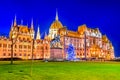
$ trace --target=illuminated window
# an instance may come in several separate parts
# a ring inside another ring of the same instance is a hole
[[[28,49],[31,49],[31,47],[32,46],[28,45]]]
[[[26,56],[26,54],[23,55]]]
[[[12,55],[10,54],[9,52],[8,56]]]
[[[46,51],[48,49],[46,45]]]
[[[2,44],[0,44],[0,47],[2,47]]]
[[[8,48],[11,48],[11,44],[10,45],[9,43]]]
[[[25,41],[25,38],[23,38],[23,41]]]
[[[19,40],[21,40],[21,37],[19,37]]]
[[[17,45],[15,45],[15,48],[17,48]]]
[[[6,56],[6,53],[3,53],[3,56]]]
[[[19,48],[22,49],[22,45],[19,45]]]
[[[19,56],[22,56],[22,54],[19,54]]]
[[[27,47],[25,44],[24,46],[25,50]]]
[[[30,54],[27,55],[30,56]]]
[[[43,47],[41,47],[41,50],[43,50]]]
[[[29,41],[29,38],[27,38],[27,41]]]
[[[3,44],[3,48],[6,48],[7,46],[7,44]]]
[[[16,52],[14,55],[15,56],[17,56]]]

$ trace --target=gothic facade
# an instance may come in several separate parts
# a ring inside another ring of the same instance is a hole
[[[78,30],[76,31],[74,31],[68,30],[66,26],[62,26],[64,25],[59,21],[58,14],[56,11],[56,15],[55,22],[54,20],[50,27],[49,31],[49,35],[48,36],[50,40],[57,36],[58,35],[60,35],[60,43],[57,43],[54,47],[58,46],[63,49],[62,53],[60,54],[63,54],[65,60],[67,56],[66,50],[68,49],[69,44],[72,44],[74,46],[77,59],[78,58],[89,58],[87,59],[91,58],[100,59],[105,59],[109,60],[114,58],[115,57],[114,54],[114,48],[112,44],[109,39],[108,39],[106,35],[102,35],[102,34],[99,29],[100,28],[93,28],[95,29],[89,28],[84,24],[80,26],[78,26]]]
[[[35,59],[38,59],[49,58],[50,52],[49,40],[48,42],[46,39],[42,40],[40,34],[39,25],[38,28],[36,38],[37,39],[34,39],[35,35],[34,27],[33,23],[33,19],[31,22],[31,26],[29,29],[28,26],[21,25],[17,25],[17,22],[15,17],[14,22],[11,26],[11,29],[9,34],[9,38],[2,36],[0,38],[0,58],[11,58],[11,53],[13,53],[13,57],[16,58],[27,59],[31,59],[33,55],[34,60]],[[11,45],[13,45],[13,52],[11,52],[12,48]]]
[[[38,59],[49,59],[51,54],[51,48],[50,44],[51,40],[55,38],[58,34],[60,37],[60,42],[54,45],[52,48],[54,47],[58,47],[61,49],[62,49],[60,53],[62,54],[64,60],[67,56],[66,49],[67,49],[69,44],[71,44],[74,46],[77,59],[78,58],[97,58],[95,59],[103,58],[109,60],[114,58],[114,48],[112,44],[106,35],[102,35],[102,34],[98,28],[92,29],[93,28],[88,28],[85,24],[80,26],[78,26],[78,30],[76,31],[74,31],[68,30],[66,26],[62,26],[64,25],[59,21],[57,10],[55,20],[51,25],[49,30],[49,34],[47,36],[46,32],[45,35],[44,39],[41,39],[40,31],[39,26],[37,31],[36,38],[34,38],[35,36],[35,32],[33,23],[33,19],[31,22],[31,25],[29,29],[28,26],[20,25],[17,24],[16,17],[15,17],[14,21],[11,26],[11,29],[9,34],[9,38],[2,36],[0,38],[0,58],[11,58],[11,49],[12,51],[11,45],[13,45],[13,56],[14,58],[29,59],[33,59],[31,58]],[[57,51],[53,51],[56,52],[57,54]],[[59,57],[59,55],[56,56]]]

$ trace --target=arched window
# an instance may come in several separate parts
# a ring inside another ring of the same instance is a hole
[[[46,51],[48,49],[46,45]]]
[[[17,56],[16,52],[14,55],[15,56]]]
[[[26,56],[26,54],[23,55]]]
[[[19,37],[19,40],[21,40],[21,37]]]
[[[6,53],[3,53],[3,56],[6,56]]]
[[[0,47],[2,47],[2,44],[0,42]]]
[[[7,44],[3,44],[3,48],[6,48],[7,46]]]
[[[80,56],[82,56],[82,53],[80,53]]]
[[[43,47],[41,47],[41,50],[43,50]]]
[[[27,47],[25,44],[24,46],[25,50]]]
[[[27,38],[27,41],[29,41],[29,38]]]
[[[21,52],[19,55],[20,56],[22,56]]]
[[[15,48],[17,48],[17,45],[15,45]]]
[[[10,45],[9,43],[8,48],[11,48],[11,44]]]
[[[31,49],[31,47],[32,46],[28,45],[28,49]]]
[[[30,56],[30,54],[27,55]]]
[[[8,56],[12,55],[10,54],[9,52]]]
[[[25,38],[23,38],[23,41],[25,41]]]

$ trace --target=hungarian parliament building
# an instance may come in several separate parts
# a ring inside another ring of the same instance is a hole
[[[40,30],[39,25],[38,27],[36,37],[35,35],[34,24],[32,19],[30,28],[26,25],[21,25],[17,24],[16,16],[11,26],[11,28],[9,33],[9,37],[1,36],[0,37],[0,58],[11,58],[11,57],[15,58],[26,59],[49,59],[53,58],[58,59],[66,59],[67,55],[67,51],[65,50],[68,48],[69,44],[72,44],[74,47],[75,54],[76,58],[82,59],[85,58],[90,59],[94,58],[97,59],[104,59],[109,60],[114,59],[114,48],[112,44],[106,35],[102,35],[102,34],[99,29],[100,28],[96,28],[92,29],[93,28],[88,28],[85,24],[78,26],[78,27],[77,31],[74,31],[68,30],[66,26],[62,26],[64,25],[59,21],[59,19],[57,11],[56,10],[56,14],[55,19],[52,24],[51,23],[49,30],[49,34],[45,33],[44,39],[41,39]],[[52,46],[51,43],[58,35],[59,35],[60,36],[60,40],[59,42],[55,42]]]

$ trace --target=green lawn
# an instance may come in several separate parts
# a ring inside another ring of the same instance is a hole
[[[49,62],[33,61],[32,68],[31,67],[31,61],[16,61],[15,60],[14,65],[10,65],[10,62],[6,61],[0,61],[0,80],[120,80],[120,63],[118,62]]]

